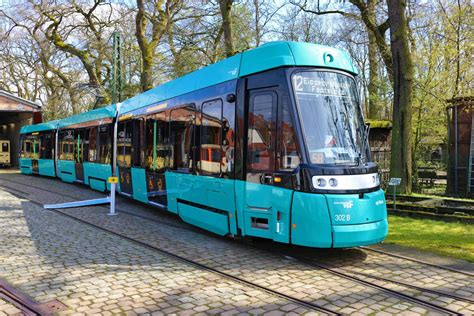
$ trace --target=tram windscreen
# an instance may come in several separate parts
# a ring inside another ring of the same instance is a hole
[[[350,77],[340,73],[325,71],[303,71],[292,74],[292,81],[299,113],[301,119],[303,132],[311,163],[315,164],[336,165],[334,164],[355,165],[367,161],[367,151],[366,130],[359,104],[355,81]]]

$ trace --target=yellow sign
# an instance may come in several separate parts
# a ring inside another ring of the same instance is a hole
[[[117,184],[118,182],[118,177],[108,177],[108,183],[113,183]]]
[[[163,103],[152,107],[149,107],[146,111],[146,113],[148,113],[156,111],[163,109],[167,107],[167,103]]]
[[[131,118],[134,116],[131,114],[127,114],[119,117],[119,121],[123,121]]]

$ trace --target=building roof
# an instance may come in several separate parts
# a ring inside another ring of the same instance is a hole
[[[0,90],[0,95],[13,100],[20,103],[30,106],[36,109],[36,110],[40,110],[41,108],[42,107],[38,104],[29,100],[25,99],[13,94],[3,90]]]
[[[122,102],[119,113],[125,113],[190,92],[249,75],[275,68],[286,66],[311,66],[337,69],[347,71],[353,74],[357,74],[357,70],[346,52],[335,48],[309,43],[279,41],[268,43],[259,47],[238,54],[211,65],[207,66],[181,77],[163,84],[143,93]]]

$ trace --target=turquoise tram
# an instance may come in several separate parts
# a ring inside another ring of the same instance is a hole
[[[320,248],[352,247],[377,243],[385,238],[388,230],[386,204],[380,185],[377,166],[371,161],[367,128],[364,123],[355,80],[357,72],[346,53],[338,49],[309,43],[273,42],[239,54],[164,84],[121,103],[61,120],[55,123],[58,148],[55,152],[56,175],[64,181],[85,183],[98,190],[106,190],[105,178],[112,173],[112,146],[116,143],[116,168],[121,194],[176,214],[186,222],[223,236],[245,236],[267,238],[278,242]],[[25,156],[22,161],[21,172],[29,173],[30,160]],[[31,126],[22,130],[23,143],[28,143]]]
[[[34,174],[52,177],[56,177],[55,160],[56,132],[58,120],[45,123],[22,126],[20,133],[21,137],[20,142],[21,143],[19,164],[21,172],[25,174]]]

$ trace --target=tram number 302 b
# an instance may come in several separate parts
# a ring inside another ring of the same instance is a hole
[[[350,221],[351,217],[350,214],[339,214],[335,215],[335,221],[337,222],[341,222]]]

